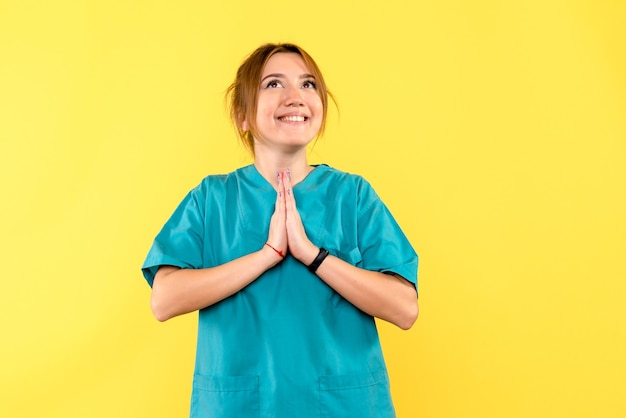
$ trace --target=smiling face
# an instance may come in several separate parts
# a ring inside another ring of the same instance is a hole
[[[257,101],[255,146],[260,145],[273,145],[283,147],[302,147],[307,145],[318,133],[322,124],[324,113],[323,105],[316,84],[316,80],[299,54],[279,52],[271,56],[267,62],[262,72]]]

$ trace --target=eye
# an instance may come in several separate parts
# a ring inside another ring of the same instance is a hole
[[[282,86],[279,80],[275,79],[271,79],[273,80],[269,80],[265,85],[265,88],[268,89],[281,87]]]
[[[308,80],[304,82],[302,87],[304,88],[311,89],[316,89],[316,85],[314,81],[312,80]]]

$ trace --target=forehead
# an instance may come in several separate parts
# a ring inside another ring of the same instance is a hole
[[[267,62],[263,71],[263,76],[270,74],[293,74],[297,75],[306,74],[310,74],[310,72],[302,57],[296,53],[277,53],[272,55]]]

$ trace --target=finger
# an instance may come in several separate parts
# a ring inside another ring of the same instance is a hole
[[[284,223],[285,213],[285,209],[284,194],[281,190],[281,174],[277,172],[276,176],[277,186],[277,191],[274,211],[270,219],[270,233],[274,225],[280,222],[281,218]]]
[[[285,197],[284,188],[282,185],[282,177],[279,172],[278,179],[278,183],[277,198],[275,206],[275,209],[273,217],[276,217],[277,222],[284,223],[285,221],[286,214]]]
[[[277,200],[282,197],[282,191],[283,187],[282,182],[282,173],[277,171],[276,174],[276,182]]]
[[[285,198],[284,187],[282,179],[282,174],[277,171],[277,191],[275,207],[275,215],[284,216],[285,208]]]
[[[286,216],[284,208],[284,202],[282,203],[278,200],[276,209],[270,221],[267,243],[276,250],[280,251],[284,254],[286,253],[288,244],[286,226]]]
[[[285,192],[285,181],[286,177],[283,172],[277,172],[277,190],[278,196],[284,200]]]
[[[287,222],[287,226],[289,229],[292,225],[293,227],[302,228],[302,223],[299,212],[296,205],[295,196],[293,192],[292,185],[290,180],[290,176],[287,170],[283,175],[285,191],[285,203]]]
[[[287,201],[292,200],[294,200],[293,195],[292,188],[290,170],[288,169],[282,173],[283,183]]]

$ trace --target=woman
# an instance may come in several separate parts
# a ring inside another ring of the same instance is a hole
[[[320,69],[304,50],[292,44],[265,44],[255,51],[241,64],[230,90],[231,115],[241,138],[254,155],[254,163],[225,175],[210,175],[188,194],[155,239],[142,270],[152,289],[151,308],[159,321],[199,310],[199,329],[191,408],[191,417],[360,417],[395,417],[374,316],[408,330],[417,318],[417,255],[383,203],[365,180],[324,165],[312,166],[307,163],[306,146],[324,130],[329,96]]]

